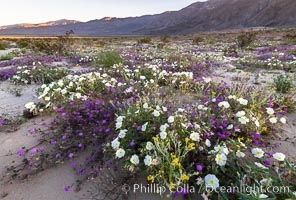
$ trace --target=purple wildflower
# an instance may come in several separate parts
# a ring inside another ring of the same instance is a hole
[[[134,140],[133,142],[132,140],[129,145],[132,146],[136,145],[135,144]]]
[[[64,191],[67,192],[69,191],[70,187],[71,186],[66,186],[65,188],[64,186]]]
[[[264,162],[264,163],[266,166],[270,166],[271,164],[270,160],[266,159]]]
[[[36,148],[32,148],[29,152],[29,153],[33,153],[32,154],[37,152],[39,150]]]
[[[16,153],[20,156],[25,154],[25,151],[22,149],[21,149]]]
[[[74,153],[69,153],[68,157],[71,158],[75,157],[74,156]]]
[[[74,161],[70,163],[71,167],[74,167],[78,164]]]
[[[29,131],[30,135],[31,134],[35,133],[36,129],[35,128],[31,128]]]
[[[203,166],[201,164],[197,163],[196,165],[196,169],[201,172],[203,170]]]

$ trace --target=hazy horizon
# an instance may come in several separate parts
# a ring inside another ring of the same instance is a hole
[[[50,1],[30,0],[25,1],[21,0],[12,0],[6,1],[0,4],[5,8],[0,13],[0,26],[24,23],[38,23],[63,19],[83,21],[87,21],[95,19],[100,19],[107,16],[114,17],[131,17],[152,14],[157,14],[162,12],[179,10],[197,1],[206,1],[204,0],[161,0],[163,1],[155,0],[143,0],[139,1],[133,0],[110,0],[106,1],[100,0],[65,0],[61,1],[55,0]]]

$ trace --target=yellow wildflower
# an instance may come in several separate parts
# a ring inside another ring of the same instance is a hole
[[[181,165],[179,161],[179,158],[174,158],[173,162],[172,160],[172,165],[175,166],[180,166]]]
[[[151,138],[155,141],[158,141],[159,140],[158,136],[156,137]]]
[[[189,145],[188,143],[188,149],[192,149],[196,146],[195,145],[194,143],[190,143]]]
[[[187,136],[185,139],[186,144],[189,140],[190,140]]]
[[[200,173],[197,171],[193,173],[195,174],[193,175],[197,175],[197,177]]]
[[[175,189],[175,184],[172,182],[170,182],[170,186],[168,187],[172,190],[173,189]]]
[[[153,183],[154,183],[154,176],[150,175],[147,177],[147,180]]]
[[[185,174],[182,174],[181,179],[183,181],[188,181],[189,180],[189,176]]]

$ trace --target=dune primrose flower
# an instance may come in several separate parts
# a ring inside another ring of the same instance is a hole
[[[124,157],[125,153],[125,152],[126,151],[121,148],[119,148],[116,152],[116,156],[117,158],[121,158]]]
[[[262,149],[258,148],[253,148],[252,151],[252,155],[253,153],[254,157],[261,158],[264,156],[264,151]]]
[[[273,124],[277,123],[277,118],[275,117],[273,117],[268,120]]]
[[[190,139],[194,141],[199,141],[200,140],[200,136],[199,133],[196,132],[192,132],[190,135]]]
[[[120,141],[119,143],[118,138],[114,139],[111,143],[111,145],[113,149],[117,149],[120,145]]]
[[[168,121],[168,123],[173,123],[174,121],[174,116],[169,116]]]
[[[212,174],[207,174],[209,175],[205,176],[205,183],[207,188],[215,189],[219,187],[219,181],[216,176]]]
[[[286,156],[282,153],[275,153],[274,155],[273,153],[273,158],[279,161],[284,161]]]
[[[274,110],[271,108],[266,108],[266,112],[270,115],[274,114]]]
[[[216,163],[220,166],[224,166],[226,163],[227,159],[226,155],[222,153],[223,154],[217,154],[215,159]]]
[[[151,142],[147,142],[146,145],[146,149],[150,151],[151,150],[153,149],[153,143]]]
[[[160,132],[160,137],[162,140],[166,139],[167,135],[167,133],[165,132]]]
[[[130,160],[131,163],[137,165],[139,164],[139,157],[137,155],[133,155]]]
[[[144,160],[144,164],[147,166],[150,166],[152,163],[152,157],[148,155],[146,155]]]
[[[156,117],[160,116],[160,112],[156,110],[154,110],[152,114],[153,114],[154,117]]]

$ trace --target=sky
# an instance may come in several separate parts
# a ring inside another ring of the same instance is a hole
[[[203,0],[1,0],[0,25],[6,25],[22,23],[37,23],[63,19],[68,19],[82,21],[87,21],[95,19],[100,19],[107,16],[116,17],[122,17],[139,16],[147,14],[155,14],[167,11],[172,11],[181,9],[197,1],[205,1]]]

